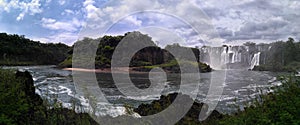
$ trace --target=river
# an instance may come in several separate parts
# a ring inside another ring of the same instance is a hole
[[[261,91],[265,93],[273,91],[269,87],[281,85],[281,83],[275,80],[278,73],[268,72],[249,71],[247,70],[236,69],[234,70],[226,70],[226,75],[224,83],[222,84],[223,92],[221,96],[218,100],[219,102],[216,108],[219,111],[225,113],[230,113],[236,110],[236,107],[241,108],[259,95]],[[77,112],[84,111],[88,111],[90,106],[87,99],[81,95],[77,94],[81,92],[76,92],[72,77],[72,72],[55,68],[55,66],[17,66],[15,67],[3,67],[7,69],[17,69],[23,71],[29,71],[33,77],[36,89],[36,93],[40,95],[43,99],[48,101],[50,104],[54,102],[61,102],[63,107],[71,108],[74,104]],[[97,73],[98,84],[105,96],[105,98],[110,102],[100,103],[102,105],[98,107],[97,115],[108,115],[114,117],[126,114],[124,104],[136,107],[142,103],[148,103],[159,98],[161,94],[165,95],[179,90],[180,79],[179,74],[168,74],[167,82],[161,83],[164,87],[163,91],[159,93],[150,94],[146,96],[124,96],[115,86],[111,74],[107,73]],[[201,84],[198,92],[193,94],[197,94],[196,101],[200,102],[204,99],[210,85],[209,81],[211,73],[201,73]],[[139,88],[146,88],[150,85],[150,81],[148,78],[148,74],[139,73],[135,74],[130,74],[132,82]],[[186,87],[184,91],[189,91],[189,88],[193,88],[196,83],[194,84],[181,84]],[[217,74],[222,71],[212,71]]]

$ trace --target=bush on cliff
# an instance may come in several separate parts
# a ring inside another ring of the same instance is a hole
[[[43,100],[38,96],[40,95],[35,94],[35,90],[32,78],[29,72],[19,72],[15,73],[11,70],[4,70],[0,69],[0,124],[5,124],[9,125],[18,124],[28,124],[33,125],[37,124],[38,125],[42,124],[46,125],[59,124],[80,124],[84,125],[93,124],[98,124],[87,114],[80,113],[78,114],[71,110],[62,108],[55,108],[49,109],[43,104]]]

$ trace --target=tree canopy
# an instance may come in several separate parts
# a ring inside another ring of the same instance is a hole
[[[15,35],[17,34],[10,35],[6,33],[0,33],[0,65],[42,65],[57,64],[62,61],[68,56],[68,52],[71,48],[68,46],[64,44],[60,43],[55,44],[53,43],[42,43],[28,39],[23,35]]]

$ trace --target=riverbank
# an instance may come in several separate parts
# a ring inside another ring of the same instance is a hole
[[[114,70],[117,73],[127,73],[125,72],[134,73],[146,73],[150,72],[153,68],[161,68],[167,73],[180,73],[182,69],[179,67],[182,66],[184,67],[186,72],[193,71],[197,71],[193,69],[188,70],[190,69],[187,68],[198,68],[198,71],[202,73],[207,73],[212,71],[213,69],[208,65],[204,63],[198,62],[184,61],[180,61],[178,62],[174,60],[172,61],[167,63],[156,65],[141,66],[131,67],[115,67]],[[71,68],[73,66],[68,66],[69,68],[65,68],[60,65],[59,64],[58,68],[62,68],[63,70],[74,71],[88,72],[103,73],[110,73],[112,72],[111,68],[102,68],[94,69],[76,68]]]
[[[0,66],[29,66],[38,65],[36,63],[30,62],[14,62],[0,61]]]
[[[103,73],[112,73],[112,69],[110,68],[94,69],[77,68],[76,68],[63,68],[62,70],[70,71],[74,71],[87,72]],[[133,69],[138,67],[117,67],[119,68],[114,68],[114,72],[119,73],[127,73],[125,72],[134,73],[146,73],[148,72],[137,71]]]

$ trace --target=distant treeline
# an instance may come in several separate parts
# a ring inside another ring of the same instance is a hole
[[[266,70],[271,71],[285,71],[294,72],[298,70],[300,70],[300,42],[296,42],[293,38],[290,38],[286,41],[278,41],[273,43],[267,44],[266,45],[270,46],[270,48],[268,52],[264,54],[267,54],[265,61],[265,62],[263,65],[257,66],[253,69],[262,71]],[[249,46],[255,46],[255,44],[254,43],[250,44],[248,42]]]
[[[55,43],[42,43],[25,38],[25,36],[21,35],[10,35],[6,33],[0,33],[0,65],[55,65],[59,63],[65,59],[68,55],[69,50],[70,51],[71,47],[61,43],[53,44]]]

